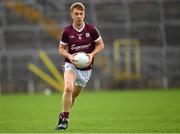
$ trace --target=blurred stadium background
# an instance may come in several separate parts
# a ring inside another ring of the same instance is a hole
[[[105,43],[105,49],[101,54],[97,56],[93,74],[91,79],[88,84],[87,89],[97,90],[102,89],[113,89],[162,88],[166,89],[171,88],[176,88],[180,87],[180,16],[180,0],[85,0],[83,1],[79,0],[86,5],[87,9],[86,16],[86,21],[92,23],[97,26],[101,33]],[[34,74],[27,68],[27,64],[31,62],[37,65],[43,70],[50,75],[52,75],[47,68],[42,62],[39,57],[39,50],[44,50],[62,74],[61,64],[63,63],[63,58],[58,53],[58,47],[60,35],[64,26],[72,22],[69,16],[69,5],[76,1],[72,0],[0,0],[0,93],[7,93],[20,92],[29,93],[40,92],[47,88],[54,90],[49,85]]]

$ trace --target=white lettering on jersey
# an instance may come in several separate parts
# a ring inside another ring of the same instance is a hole
[[[71,50],[76,50],[77,51],[89,48],[91,46],[90,42],[89,44],[78,46],[77,47],[74,43],[71,47]]]
[[[70,34],[69,38],[75,38],[75,36],[71,35]]]

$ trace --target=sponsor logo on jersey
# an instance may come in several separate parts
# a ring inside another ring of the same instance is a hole
[[[75,36],[74,35],[70,35],[69,38],[75,38]]]
[[[77,47],[74,43],[71,47],[71,50],[76,50],[77,51],[87,49],[91,46],[90,42],[89,44],[78,46]]]
[[[90,37],[90,33],[86,33],[86,37],[89,38]]]

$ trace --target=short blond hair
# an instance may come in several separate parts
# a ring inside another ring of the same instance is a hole
[[[76,8],[82,11],[85,11],[85,6],[80,2],[76,2],[72,4],[70,8],[70,12],[74,12],[72,11]]]

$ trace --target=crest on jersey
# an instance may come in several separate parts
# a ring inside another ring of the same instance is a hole
[[[83,39],[82,38],[82,34],[77,34],[79,40]]]
[[[86,36],[87,38],[90,37],[90,33],[86,33]]]

